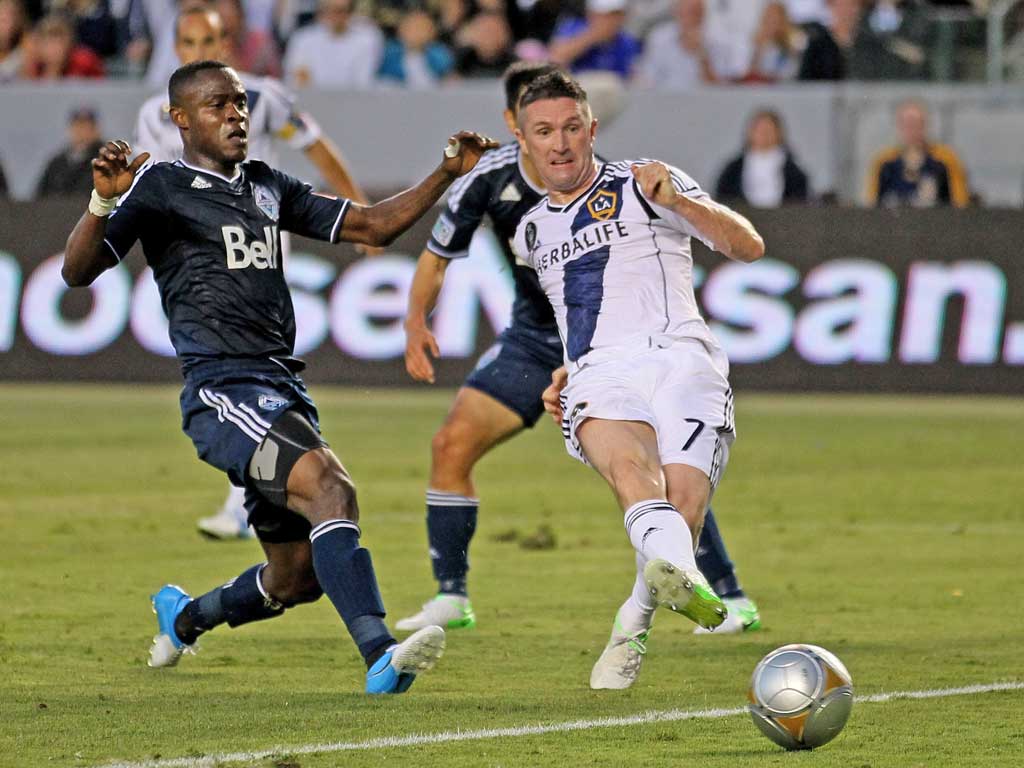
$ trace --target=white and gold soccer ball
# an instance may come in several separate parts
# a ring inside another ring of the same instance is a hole
[[[754,670],[748,695],[751,716],[756,726],[771,740],[789,750],[810,749],[823,745],[836,737],[846,724],[853,704],[852,680],[845,666],[834,654],[820,647],[806,644],[793,644],[780,647],[766,655]]]

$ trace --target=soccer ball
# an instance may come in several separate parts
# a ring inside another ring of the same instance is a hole
[[[853,703],[852,681],[849,672],[836,656],[821,647],[805,644],[793,644],[783,646],[767,654],[758,664],[753,673],[748,696],[750,703],[748,707],[755,725],[770,739],[788,750],[811,749],[831,741],[841,731],[848,719]]]

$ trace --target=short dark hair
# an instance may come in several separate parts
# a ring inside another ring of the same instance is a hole
[[[184,91],[194,78],[203,72],[216,69],[223,70],[231,69],[228,64],[219,61],[209,60],[203,60],[185,65],[177,69],[171,76],[168,86],[168,95],[171,106],[183,106],[181,102]]]
[[[520,111],[534,102],[550,99],[569,98],[580,104],[588,104],[587,93],[577,81],[567,74],[559,70],[556,70],[540,77],[530,83],[520,97],[518,106]]]
[[[539,78],[550,73],[561,71],[557,65],[547,62],[539,62],[517,61],[510,65],[503,74],[503,82],[506,100],[506,107],[512,111],[516,111],[518,101],[522,91]]]

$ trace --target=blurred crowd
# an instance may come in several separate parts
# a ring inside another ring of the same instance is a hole
[[[138,77],[160,91],[179,62],[175,46],[203,46],[204,40],[174,39],[177,15],[192,8],[214,9],[219,15],[229,63],[246,73],[279,77],[295,88],[427,88],[466,78],[497,78],[516,60],[550,60],[578,73],[603,72],[605,76],[663,89],[682,90],[702,84],[922,77],[927,42],[926,3],[913,0],[580,0],[571,3],[546,0],[157,0],[0,0],[0,82],[85,77]],[[880,151],[864,175],[864,201],[881,206],[965,206],[972,202],[964,169],[954,150],[933,140],[926,104],[908,100],[895,109],[893,126],[899,142]],[[736,155],[721,169],[713,189],[720,200],[757,207],[832,201],[828,193],[815,196],[778,112],[766,106],[750,115]],[[65,144],[49,161],[36,188],[36,197],[89,193],[89,161],[96,153],[101,134],[98,115],[91,108],[77,108],[68,115]],[[6,186],[0,170],[0,197]]]
[[[234,67],[252,74],[282,77],[289,85],[363,89],[378,87],[425,88],[464,78],[495,77],[514,59],[550,59],[577,72],[601,70],[654,87],[685,89],[700,83],[759,83],[798,80],[916,79],[929,77],[929,50],[936,32],[934,11],[941,6],[959,6],[963,13],[982,12],[987,0],[523,0],[205,0],[219,11],[229,33]],[[181,9],[204,0],[0,0],[0,82],[69,78],[144,77],[151,85],[162,85],[176,65],[172,42],[172,21]]]

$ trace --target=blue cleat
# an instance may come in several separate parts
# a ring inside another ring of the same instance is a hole
[[[403,693],[409,688],[419,673],[429,671],[443,654],[445,647],[445,639],[444,630],[437,626],[428,626],[417,631],[402,642],[391,647],[367,672],[366,685],[366,692],[372,694]]]
[[[195,653],[195,647],[184,643],[179,639],[174,629],[175,619],[192,599],[186,592],[176,585],[165,585],[155,594],[151,596],[153,611],[157,615],[159,631],[152,644],[148,666],[155,668],[175,666],[184,653]]]

